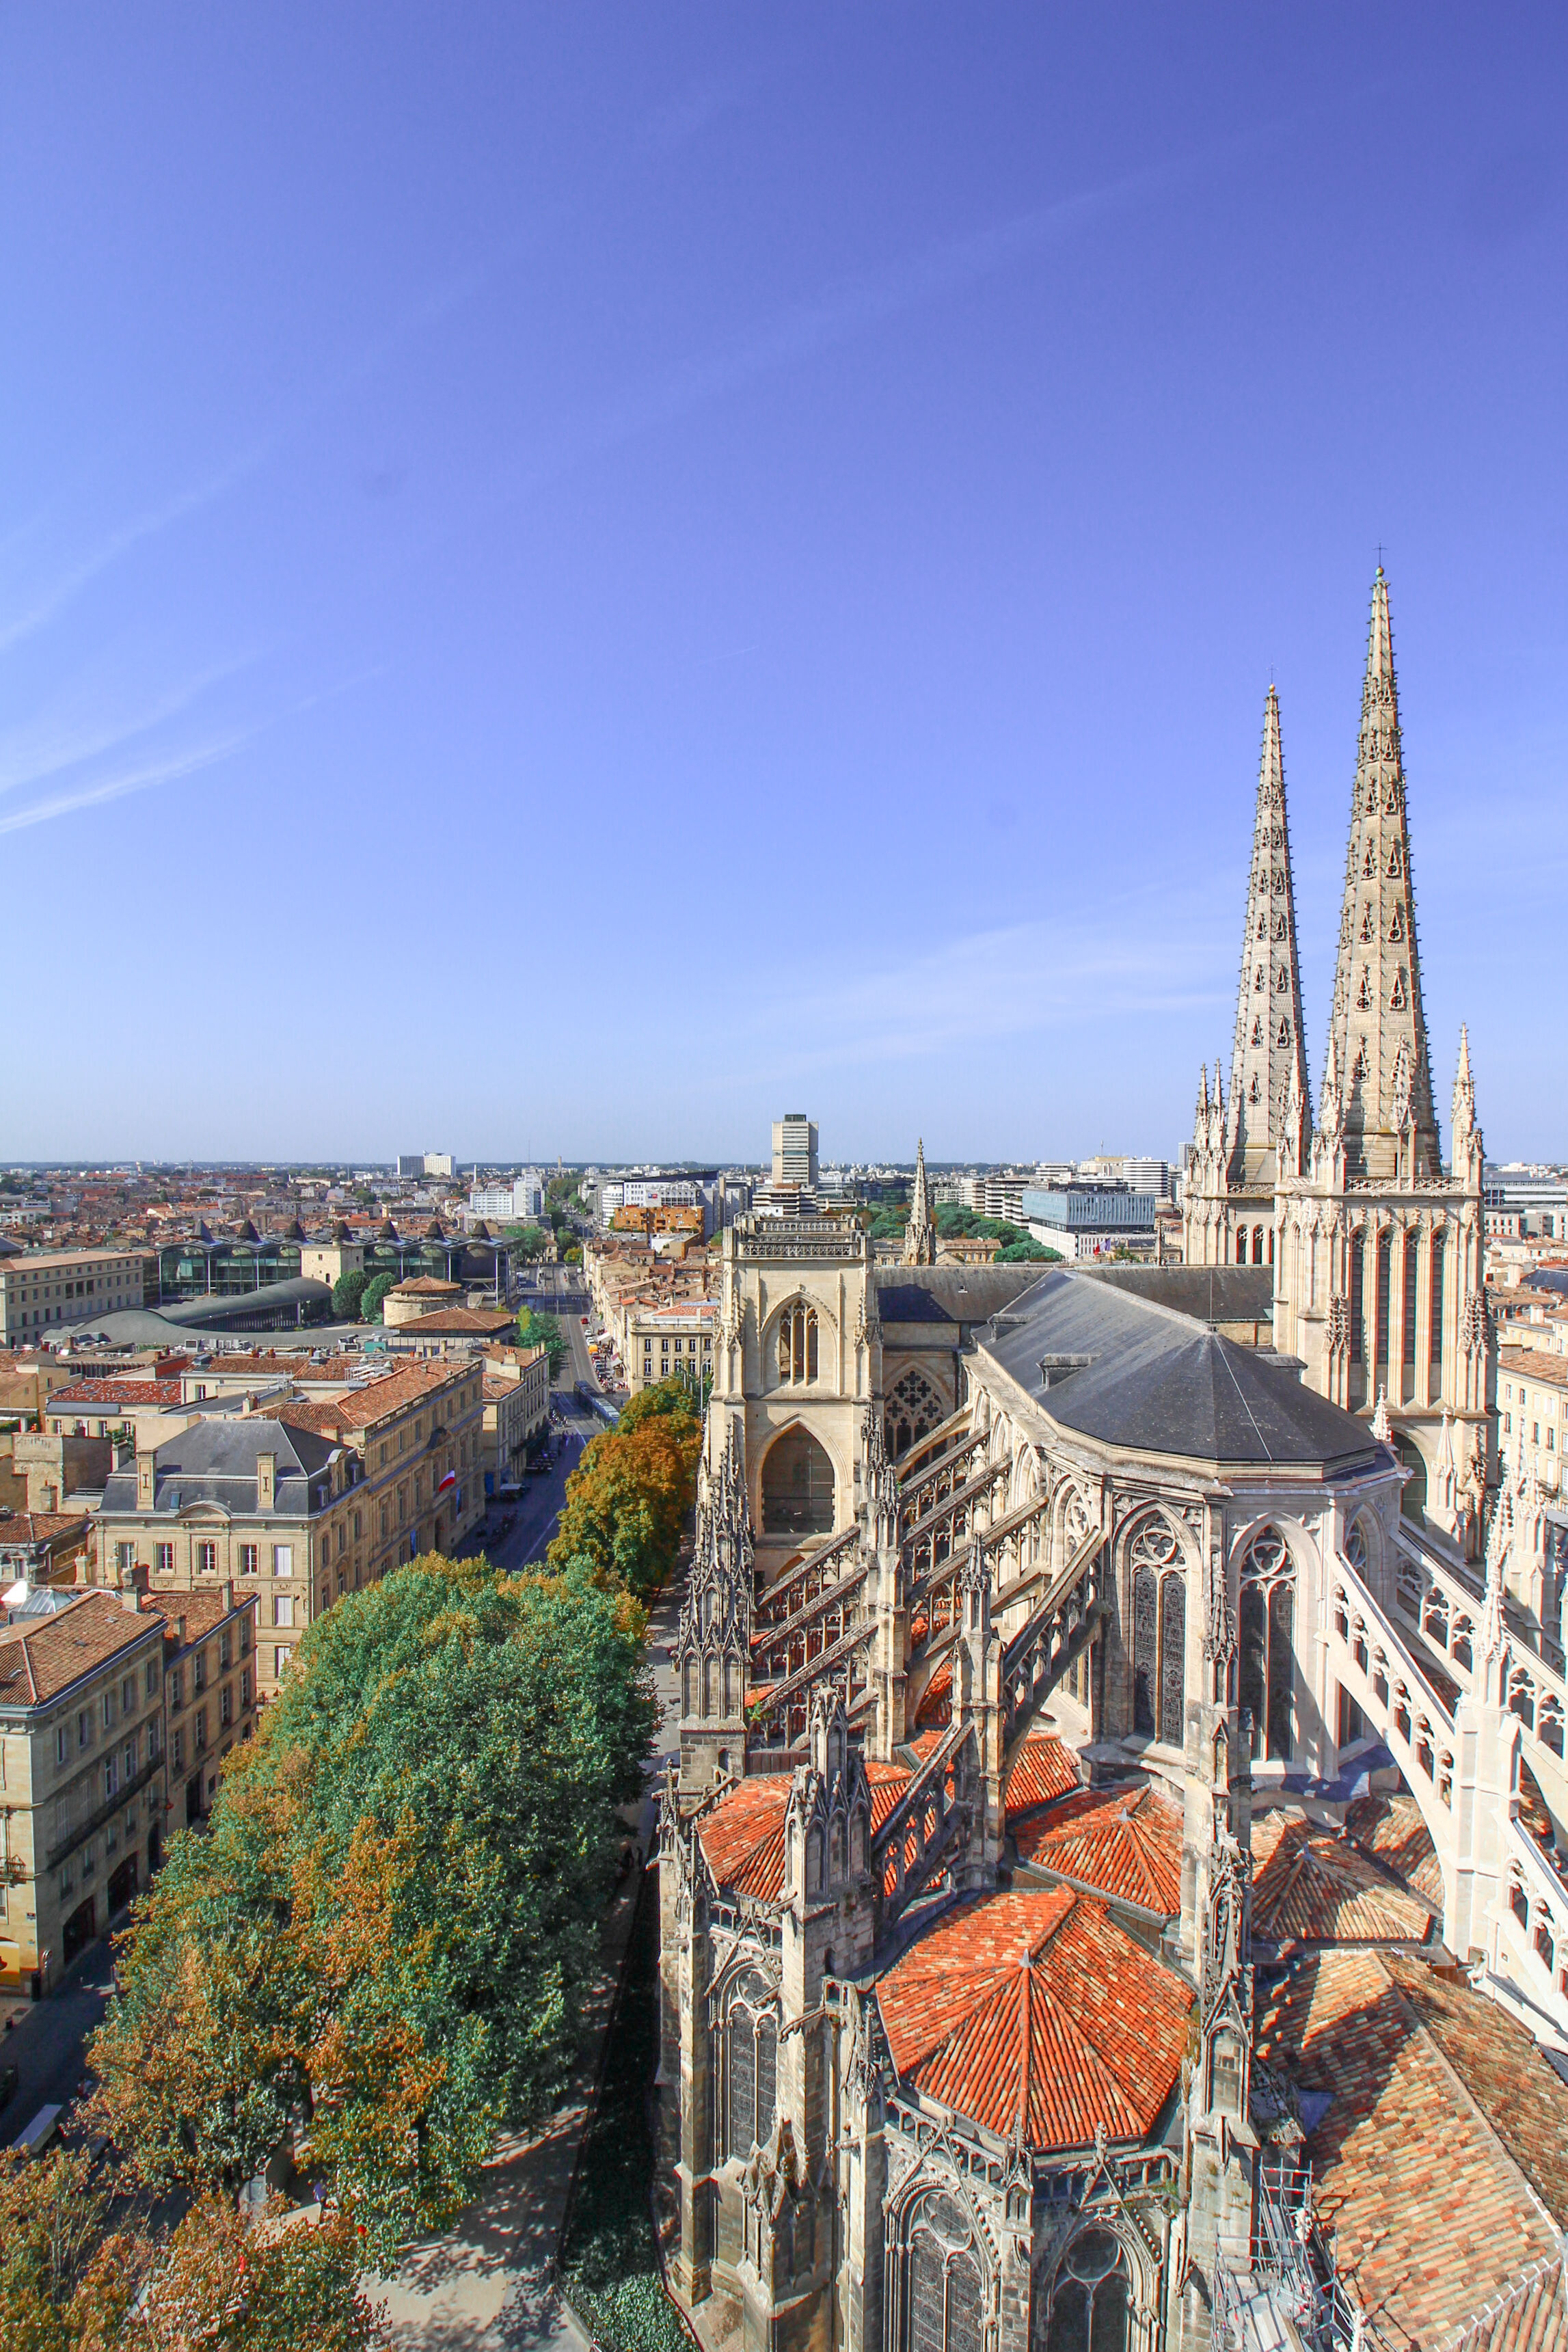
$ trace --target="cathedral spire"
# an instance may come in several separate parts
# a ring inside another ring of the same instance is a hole
[[[929,1203],[922,1139],[918,1141],[916,1167],[909,1216],[906,1227],[903,1263],[907,1265],[935,1265],[937,1239],[935,1222]]]
[[[1273,1183],[1288,1101],[1308,1097],[1293,883],[1277,689],[1270,683],[1266,706],[1230,1084],[1231,1182],[1248,1186]]]
[[[1441,1173],[1419,971],[1400,728],[1386,580],[1380,565],[1374,580],[1332,1013],[1331,1049],[1336,1053],[1343,1097],[1346,1173],[1353,1181],[1388,1180],[1400,1171],[1406,1136],[1412,1147],[1405,1166],[1410,1178],[1433,1178]]]

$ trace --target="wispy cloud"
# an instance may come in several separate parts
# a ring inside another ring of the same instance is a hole
[[[327,686],[302,695],[247,722],[239,723],[130,767],[122,767],[0,816],[0,835],[16,832],[197,773],[241,752],[276,725],[315,708],[383,675],[383,667],[378,664],[354,672]]]
[[[91,720],[71,729],[47,719],[16,730],[0,743],[0,795],[29,788],[76,767],[119,751],[186,710],[214,688],[249,668],[259,656],[251,653],[211,667],[165,689],[155,700],[129,715]]]
[[[188,776],[234,755],[261,730],[241,727],[149,761],[82,784],[0,817],[0,835],[10,834]]]
[[[158,537],[184,519],[219,499],[264,461],[271,444],[258,443],[200,482],[110,531],[89,551],[66,565],[8,614],[0,615],[0,653],[6,652],[53,620],[79,593],[134,548]]]
[[[778,1074],[911,1058],[1052,1029],[1086,1027],[1109,1017],[1156,1016],[1213,1008],[1222,1027],[1234,986],[1232,945],[1220,900],[1191,896],[1173,918],[1168,895],[1152,890],[1104,899],[1092,911],[961,936],[927,953],[809,991],[768,989],[742,1000],[747,1011],[731,1028],[730,1044],[752,1076],[760,1054]]]

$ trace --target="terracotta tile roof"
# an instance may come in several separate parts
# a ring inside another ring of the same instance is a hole
[[[357,1388],[348,1389],[331,1399],[308,1401],[308,1411],[330,1413],[331,1419],[296,1418],[307,1406],[306,1400],[289,1400],[261,1408],[262,1414],[317,1431],[363,1430],[424,1402],[437,1391],[466,1377],[468,1367],[416,1362]]]
[[[1414,1797],[1405,1793],[1386,1797],[1373,1795],[1353,1801],[1347,1810],[1345,1825],[1348,1834],[1363,1849],[1415,1894],[1426,1899],[1434,1911],[1441,1911],[1443,1901],[1442,1867]]]
[[[791,1789],[791,1777],[784,1774],[767,1774],[745,1778],[701,1820],[699,1833],[706,1859],[718,1885],[764,1900],[775,1899],[783,1885],[784,1818]]]
[[[1426,1943],[1432,1928],[1433,1907],[1391,1881],[1365,1859],[1351,1841],[1271,1810],[1253,1817],[1252,1832],[1254,1868],[1253,1923],[1255,1934],[1275,1943]]]
[[[68,1409],[79,1406],[178,1406],[181,1402],[181,1382],[177,1380],[158,1381],[119,1381],[109,1379],[84,1379],[55,1391],[47,1400],[47,1410]]]
[[[784,1827],[793,1777],[780,1773],[749,1777],[726,1794],[700,1823],[700,1835],[707,1861],[719,1885],[761,1900],[775,1901],[783,1889],[784,1860]],[[873,1834],[883,1825],[911,1775],[902,1768],[868,1759],[866,1768],[870,1787]]]
[[[1568,1358],[1553,1353],[1523,1347],[1511,1347],[1508,1348],[1506,1363],[1501,1367],[1512,1379],[1523,1378],[1561,1390],[1568,1387]]]
[[[391,1295],[395,1297],[416,1297],[427,1296],[443,1299],[461,1296],[462,1286],[458,1282],[428,1276],[408,1278],[395,1286]]]
[[[893,2062],[901,2078],[929,2097],[1005,2137],[1021,2124],[1027,2144],[1042,2150],[1090,2144],[1101,2127],[1113,2141],[1142,2137],[1152,2128],[1179,2076],[1193,1996],[1185,1986],[1115,1923],[1104,1906],[1063,1888],[989,1894],[946,1914],[886,1976],[876,1993]]]
[[[231,1601],[221,1588],[193,1588],[142,1598],[140,1613],[143,1622],[159,1616],[165,1622],[166,1638],[174,1639],[179,1620],[184,1620],[186,1644],[204,1639],[226,1620],[247,1608],[257,1609],[256,1592],[237,1588]]]
[[[432,1338],[477,1336],[493,1338],[516,1324],[516,1314],[509,1310],[456,1307],[438,1308],[398,1328],[420,1341]]]
[[[133,1614],[121,1606],[118,1596],[89,1591],[58,1612],[33,1620],[19,1620],[0,1629],[0,1704],[15,1706],[47,1703],[82,1675],[102,1665],[146,1637],[153,1629],[152,1620]]]
[[[1019,1823],[1015,1832],[1019,1862],[1051,1871],[1081,1885],[1168,1918],[1181,1911],[1182,1814],[1151,1786],[1110,1790],[1089,1790],[1068,1795],[1036,1817]]]
[[[0,1546],[17,1544],[51,1542],[68,1533],[86,1530],[89,1523],[89,1515],[85,1513],[40,1513],[0,1511]]]
[[[923,1694],[916,1712],[915,1727],[919,1729],[932,1726],[945,1726],[951,1717],[952,1662],[949,1658],[940,1664]],[[911,1627],[911,1639],[920,1639]]]
[[[1564,2264],[1561,2259],[1554,2263],[1533,2264],[1507,2290],[1482,2307],[1474,2323],[1446,2347],[1446,2352],[1568,2352],[1568,2306],[1564,2298]]]
[[[1053,1801],[1080,1788],[1077,1760],[1058,1738],[1047,1732],[1028,1734],[1017,1753],[1005,1790],[1005,1810],[1009,1823],[1017,1815]]]
[[[1534,2262],[1558,2259],[1557,2228],[1568,2214],[1568,2091],[1526,2032],[1487,1998],[1441,1978],[1422,1960],[1396,1954],[1329,1949],[1300,1959],[1259,2015],[1258,2053],[1331,2101],[1304,2144],[1314,2172],[1318,2214],[1334,2230],[1340,2271],[1385,2339],[1431,2345],[1465,2326],[1478,2308]]]

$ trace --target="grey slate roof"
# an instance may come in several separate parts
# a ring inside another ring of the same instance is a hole
[[[1243,1321],[1268,1322],[1272,1317],[1273,1269],[1269,1266],[1152,1266],[1113,1265],[1079,1269],[1083,1276],[1169,1307],[1202,1322],[1215,1324]]]
[[[875,1274],[879,1314],[884,1321],[907,1322],[942,1320],[969,1328],[982,1325],[1039,1280],[1038,1263],[969,1266],[885,1267]]]
[[[1368,1425],[1306,1388],[1292,1370],[1258,1351],[1224,1339],[1191,1318],[1089,1276],[1053,1270],[1041,1276],[1030,1294],[978,1337],[978,1345],[1059,1425],[1119,1447],[1221,1464],[1321,1465],[1333,1471],[1373,1464],[1377,1447]],[[1060,1364],[1042,1373],[1043,1360],[1087,1358],[1079,1367]]]
[[[212,1502],[237,1515],[257,1517],[257,1456],[268,1452],[276,1457],[276,1500],[272,1518],[299,1518],[310,1515],[310,1482],[339,1449],[331,1440],[270,1418],[247,1418],[199,1422],[164,1442],[156,1451],[155,1511],[174,1515],[198,1502]],[[112,1472],[105,1488],[101,1515],[107,1519],[118,1513],[138,1516],[134,1465]]]

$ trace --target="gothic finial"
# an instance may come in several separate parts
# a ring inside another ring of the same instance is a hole
[[[1373,1435],[1383,1444],[1392,1443],[1392,1432],[1388,1411],[1386,1387],[1380,1387],[1371,1425]]]

